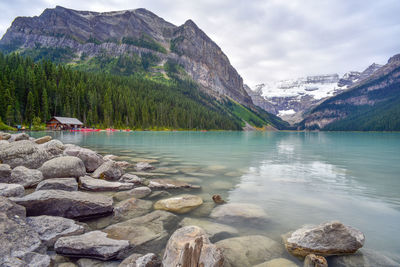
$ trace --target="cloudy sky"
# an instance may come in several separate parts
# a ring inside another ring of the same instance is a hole
[[[400,0],[249,0],[204,0],[198,1],[176,0],[37,0],[0,0],[0,35],[2,36],[16,16],[30,16],[39,15],[44,9],[58,5],[79,10],[106,11],[129,9],[144,7],[176,25],[180,25],[190,18],[214,40],[228,56],[232,64],[242,76],[245,82],[252,86],[262,82],[312,75],[330,73],[342,74],[350,70],[362,70],[373,62],[385,63],[390,56],[400,52]]]

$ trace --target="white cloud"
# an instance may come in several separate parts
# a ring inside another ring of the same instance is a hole
[[[15,0],[0,3],[2,14],[0,18],[0,35],[4,33],[16,16],[29,16],[38,15],[46,8],[51,8],[57,5],[80,10],[107,11],[144,7],[176,25],[180,25],[190,18],[214,40],[228,56],[231,62],[248,84],[252,85],[270,80],[293,78],[300,76],[328,73],[337,73],[342,74],[350,70],[361,70],[373,62],[384,63],[391,56],[400,52],[400,24],[398,18],[400,7],[400,0],[366,0],[362,1],[330,0],[293,0],[289,1],[273,0],[234,1],[228,0],[205,0],[199,1],[171,0],[95,0],[78,1],[74,0]]]

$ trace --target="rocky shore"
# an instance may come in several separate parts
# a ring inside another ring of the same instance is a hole
[[[58,266],[62,267],[91,266],[182,266],[226,266],[239,267],[254,266],[263,267],[284,266],[356,266],[399,266],[396,262],[380,254],[362,248],[365,241],[364,234],[356,229],[338,222],[329,222],[313,226],[301,226],[292,232],[283,235],[281,240],[275,240],[263,235],[244,235],[236,225],[244,224],[255,228],[262,224],[267,224],[274,219],[259,206],[245,203],[225,203],[221,201],[216,204],[211,199],[195,193],[201,190],[199,186],[173,179],[174,171],[158,169],[153,172],[152,160],[143,159],[132,166],[135,172],[125,173],[125,169],[132,163],[117,161],[115,156],[109,155],[103,156],[92,150],[54,140],[49,136],[35,139],[24,133],[16,134],[0,133],[0,245],[0,266]]]

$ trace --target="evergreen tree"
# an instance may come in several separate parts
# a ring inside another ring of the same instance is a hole
[[[32,119],[33,121],[35,107],[34,106],[34,99],[33,95],[31,91],[29,91],[27,99],[27,102],[25,110],[25,117],[30,129],[32,126]]]

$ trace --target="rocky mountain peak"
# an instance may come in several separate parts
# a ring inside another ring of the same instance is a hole
[[[395,55],[390,58],[389,57],[388,63],[390,63],[399,62],[400,60],[400,54],[397,54]]]

